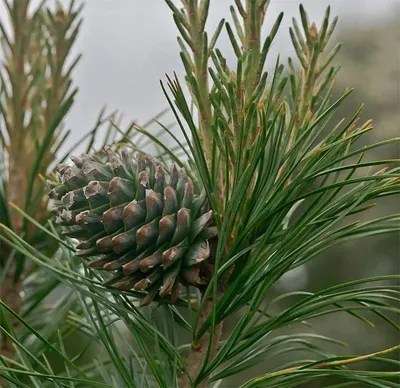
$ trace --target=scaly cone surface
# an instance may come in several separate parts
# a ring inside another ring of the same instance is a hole
[[[88,264],[90,268],[111,272],[115,274],[103,283],[124,290],[146,291],[147,295],[142,300],[141,305],[148,305],[155,299],[167,297],[174,303],[179,295],[179,284],[199,286],[208,282],[212,273],[210,239],[216,238],[217,230],[213,223],[213,215],[204,191],[196,194],[194,185],[183,169],[178,170],[173,163],[167,173],[161,163],[149,157],[138,154],[135,159],[130,153],[122,152],[120,156],[108,149],[106,161],[99,157],[83,154],[79,157],[72,157],[73,165],[62,164],[58,166],[57,182],[49,181],[50,191],[49,196],[54,202],[54,212],[65,227],[64,235],[78,239],[77,254],[82,257],[94,257]]]

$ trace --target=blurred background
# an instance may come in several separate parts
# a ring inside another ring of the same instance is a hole
[[[169,9],[162,0],[87,0],[82,14],[84,24],[71,54],[72,59],[78,52],[84,55],[74,73],[74,79],[79,88],[77,99],[66,121],[66,125],[78,136],[92,127],[101,107],[106,103],[109,110],[119,109],[127,122],[133,119],[143,123],[167,106],[158,81],[175,72],[183,74],[178,45],[176,41],[177,32]],[[340,79],[347,85],[356,87],[358,100],[366,103],[371,117],[378,120],[375,110],[380,111],[383,100],[392,107],[394,116],[392,123],[396,123],[396,110],[398,115],[399,68],[400,2],[395,0],[272,0],[264,29],[268,32],[280,11],[285,11],[285,16],[269,56],[269,64],[273,64],[279,53],[284,61],[288,55],[293,55],[288,29],[293,16],[298,16],[298,7],[301,2],[312,20],[319,24],[327,6],[331,4],[331,14],[340,16],[336,33],[337,40],[345,43],[339,61],[344,65]],[[223,17],[230,19],[229,7],[233,0],[211,0],[208,30],[212,31]],[[223,32],[217,45],[228,59],[235,57],[227,36]],[[67,6],[70,0],[62,0],[63,5]],[[36,6],[40,0],[34,0],[31,5]],[[75,141],[72,135],[67,146]],[[0,12],[4,12],[4,8],[0,4]]]
[[[74,81],[79,87],[79,95],[65,123],[76,137],[92,128],[101,107],[106,104],[109,110],[117,109],[124,115],[125,121],[136,120],[142,124],[167,106],[158,81],[175,72],[183,74],[178,45],[176,41],[177,32],[169,9],[162,0],[86,0],[83,12],[84,24],[71,53],[73,59],[77,53],[84,54],[78,67],[74,71]],[[340,78],[344,84],[357,88],[357,104],[365,101],[367,110],[375,120],[381,119],[375,112],[385,113],[381,109],[384,104],[393,112],[391,124],[398,123],[400,8],[400,0],[272,0],[269,8],[264,30],[268,32],[280,11],[284,11],[285,15],[269,56],[269,65],[273,64],[278,53],[285,62],[285,58],[293,53],[288,30],[292,17],[298,15],[298,7],[301,2],[309,14],[310,19],[320,23],[327,6],[331,5],[331,15],[339,15],[339,22],[336,32],[336,40],[345,43],[338,61],[344,65]],[[208,30],[213,31],[222,17],[230,18],[229,7],[234,0],[211,0]],[[227,35],[222,33],[217,46],[229,60],[235,58]],[[68,6],[70,0],[60,0],[63,5]],[[75,141],[72,135],[66,147]],[[40,0],[33,0],[32,6],[39,4]],[[0,13],[6,12],[0,2]],[[384,121],[389,125],[387,116]]]
[[[73,131],[65,147],[71,146],[83,133],[91,129],[102,106],[107,105],[108,110],[118,109],[123,115],[123,124],[133,120],[143,123],[168,106],[159,86],[159,80],[165,78],[164,74],[183,74],[176,37],[176,28],[167,6],[161,0],[88,0],[83,11],[84,24],[72,54],[82,53],[83,57],[75,72],[74,82],[79,86],[78,98],[64,124]],[[355,91],[343,112],[343,117],[350,118],[361,103],[365,104],[363,119],[373,119],[375,129],[363,140],[369,143],[400,135],[400,0],[303,0],[303,4],[311,19],[319,25],[327,6],[331,4],[331,14],[340,16],[334,40],[343,42],[343,46],[336,60],[342,67],[336,87],[339,94],[347,87],[355,87]],[[400,236],[391,234],[336,247],[326,252],[318,259],[285,275],[276,285],[271,297],[283,292],[298,290],[314,291],[339,283],[359,278],[400,272]],[[302,331],[318,332],[347,342],[347,348],[333,347],[332,351],[349,354],[363,354],[380,350],[399,342],[398,333],[387,325],[380,331],[380,321],[374,320],[375,328],[365,324],[347,314],[336,314],[315,321],[312,327],[302,327]],[[292,16],[298,16],[299,0],[274,0],[271,5],[267,16],[266,29],[270,29],[279,12],[283,10],[286,14],[269,56],[269,65],[273,64],[279,52],[285,63],[287,55],[294,56],[288,32]],[[230,0],[211,0],[209,31],[214,29],[221,18],[229,16]],[[375,217],[385,214],[399,212],[400,206],[395,200],[384,198],[376,209],[371,210],[367,217]],[[387,159],[400,157],[400,151],[397,144],[378,149],[373,156]],[[223,33],[218,46],[228,59],[233,59],[233,51],[227,38]],[[289,360],[276,357],[267,365],[260,365],[253,372],[261,373]],[[235,387],[247,379],[249,371],[227,382],[223,387]],[[293,358],[304,357],[304,354],[293,354]],[[300,330],[296,327],[287,330]],[[70,1],[61,1],[67,5]],[[4,12],[0,5],[0,13]]]

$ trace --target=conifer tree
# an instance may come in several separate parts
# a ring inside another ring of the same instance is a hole
[[[91,147],[99,132],[93,129],[87,152],[62,159],[55,169],[42,166],[48,147],[37,154],[33,170],[21,175],[28,178],[28,198],[8,205],[6,191],[2,189],[2,208],[20,220],[21,229],[2,219],[0,238],[8,251],[5,266],[28,261],[33,268],[31,281],[20,285],[34,290],[18,309],[2,298],[2,334],[16,353],[0,355],[0,377],[11,387],[223,387],[227,379],[261,363],[266,369],[259,375],[251,375],[241,387],[357,386],[398,387],[398,362],[389,356],[398,346],[363,355],[333,355],[325,346],[341,341],[302,329],[317,318],[343,312],[370,325],[375,318],[398,330],[399,299],[398,274],[353,280],[311,293],[300,290],[269,299],[270,289],[286,272],[301,266],[334,245],[400,230],[398,213],[364,221],[353,220],[374,206],[373,200],[399,194],[399,170],[396,159],[372,160],[364,156],[370,151],[399,140],[395,138],[359,147],[356,142],[373,128],[371,120],[360,122],[361,107],[350,119],[340,119],[340,108],[353,91],[347,88],[339,98],[334,98],[334,80],[340,68],[333,63],[341,44],[330,45],[338,18],[332,18],[328,7],[321,23],[311,22],[302,5],[289,30],[295,54],[285,66],[278,57],[272,64],[268,55],[284,15],[280,13],[264,37],[264,27],[270,0],[235,0],[230,9],[231,21],[222,20],[213,32],[207,30],[210,0],[166,0],[177,28],[185,79],[170,74],[160,85],[184,140],[167,126],[159,124],[175,144],[161,140],[149,130],[133,122],[125,131],[111,117],[109,126],[121,136],[98,150]],[[64,85],[46,105],[54,123],[47,127],[46,148],[54,141],[54,134],[72,100],[73,94],[63,103],[70,83],[60,69],[52,79]],[[43,220],[26,204],[34,192],[42,201],[44,189],[35,176],[42,171],[48,179],[51,214]],[[275,355],[308,349],[309,358],[300,357],[271,371],[266,360]],[[221,33],[227,33],[235,56],[235,63],[229,63],[217,44]],[[11,96],[3,86],[2,117],[11,139],[16,132],[10,125],[12,108],[4,108]],[[52,308],[43,312],[43,300],[62,283],[62,295]],[[82,335],[86,344],[73,354],[66,346],[72,335]],[[30,225],[55,248],[49,249],[28,238]],[[139,137],[146,137],[157,152],[140,147]],[[61,371],[55,370],[47,358],[50,354],[62,363]],[[49,122],[32,108],[31,120]],[[52,49],[44,62],[54,69],[54,62]],[[94,345],[97,352],[84,363],[80,363]],[[289,325],[297,328],[294,334],[281,333]],[[62,14],[57,13],[48,25],[58,24]],[[287,307],[279,311],[274,306],[284,299]],[[10,158],[16,157],[11,148],[6,148]],[[371,362],[365,370],[362,361]]]

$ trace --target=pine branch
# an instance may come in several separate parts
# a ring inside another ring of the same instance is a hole
[[[399,364],[387,356],[398,347],[361,356],[334,356],[327,346],[344,342],[312,332],[301,333],[298,329],[318,318],[341,315],[373,327],[376,319],[398,332],[399,296],[398,275],[377,276],[343,283],[313,292],[298,290],[269,298],[273,285],[289,271],[309,262],[332,246],[399,231],[399,214],[392,214],[366,221],[361,221],[379,198],[400,194],[398,160],[390,157],[374,160],[367,157],[369,152],[399,141],[398,137],[357,148],[355,144],[374,128],[370,120],[360,124],[361,107],[349,120],[336,118],[352,90],[348,89],[338,99],[333,99],[333,83],[339,68],[331,65],[339,47],[326,51],[337,20],[330,21],[329,7],[319,28],[311,22],[301,5],[299,22],[294,19],[290,34],[301,70],[290,59],[288,73],[278,58],[270,74],[265,70],[268,54],[284,15],[280,14],[266,37],[261,37],[269,0],[237,0],[231,9],[233,23],[221,22],[209,42],[206,27],[210,2],[206,0],[182,0],[182,11],[171,0],[167,0],[180,34],[179,44],[189,92],[187,96],[176,75],[161,85],[185,140],[181,142],[168,124],[153,132],[133,122],[123,129],[117,112],[105,118],[103,109],[93,129],[87,135],[87,154],[72,157],[73,166],[63,162],[48,177],[56,221],[36,219],[26,201],[8,206],[6,180],[0,188],[0,209],[8,210],[0,224],[0,239],[10,252],[5,267],[11,266],[13,255],[26,257],[33,266],[23,286],[38,291],[29,294],[18,314],[2,301],[2,336],[17,350],[12,356],[0,357],[0,377],[16,386],[24,386],[26,376],[35,388],[51,386],[76,386],[205,387],[279,356],[307,351],[307,360],[302,357],[249,380],[244,387],[293,387],[330,377],[371,386],[395,386],[398,373],[346,369],[347,365],[365,361],[380,363],[392,369]],[[73,91],[68,89],[71,68],[60,70],[54,57],[66,58],[67,49],[49,33],[65,35],[69,11],[42,14],[48,29],[38,30],[30,54],[39,74],[47,63],[51,68],[50,79],[42,72],[26,95],[32,107],[44,99],[39,89],[49,83],[56,86],[50,102],[29,121],[34,128],[32,141],[42,147],[30,167],[29,196],[35,204],[41,202],[44,179],[35,180],[37,171],[44,175],[49,163],[56,164],[54,153],[65,138],[60,124],[73,100]],[[236,64],[228,64],[223,52],[215,48],[223,24],[236,56]],[[66,345],[70,334],[80,333],[83,347],[72,353]],[[42,301],[62,284],[62,297],[52,306],[45,306]],[[65,368],[56,374],[47,358],[51,353]],[[10,226],[10,217],[21,217],[24,234]],[[191,336],[191,343],[180,346],[180,329]],[[78,367],[93,345],[97,347],[88,364]],[[221,341],[223,325],[234,317],[230,330]],[[108,124],[106,137],[99,139],[101,125]],[[3,126],[10,129],[14,122],[5,115]],[[157,160],[145,152],[151,146],[156,150]],[[111,143],[112,147],[97,151],[97,144]],[[42,64],[34,53],[38,51],[47,55]],[[7,150],[7,136],[2,136],[0,146]],[[167,135],[175,141],[173,147],[164,142]],[[75,37],[79,30],[78,22],[69,37]],[[5,98],[0,111],[13,99]],[[281,332],[290,326],[297,332]],[[6,35],[4,42],[9,45],[12,39]]]
[[[6,2],[12,29],[9,35],[1,24],[3,50],[6,54],[1,70],[2,87],[1,94],[1,119],[7,140],[3,141],[2,148],[7,157],[8,172],[1,176],[4,187],[4,206],[8,208],[8,201],[24,209],[30,214],[34,213],[39,221],[44,222],[47,205],[44,199],[44,185],[36,179],[38,174],[46,174],[48,166],[52,163],[55,157],[54,145],[60,146],[65,139],[60,123],[71,106],[73,93],[68,96],[71,80],[70,76],[76,61],[67,69],[65,61],[78,32],[78,27],[74,23],[80,12],[73,7],[66,13],[59,3],[54,15],[48,10],[46,19],[43,4],[31,12],[29,0]],[[2,242],[0,267],[5,268],[6,261],[12,257],[12,262],[1,285],[1,292],[3,300],[18,313],[21,309],[24,269],[24,259]],[[34,238],[35,228],[29,228],[25,219],[18,212],[10,212],[6,210],[10,216],[8,224],[28,239]],[[3,336],[2,349],[10,356],[13,352],[9,339]]]
[[[210,2],[207,0],[182,1],[183,6],[183,10],[179,10],[171,0],[166,0],[166,2],[173,12],[174,20],[183,39],[189,47],[192,56],[190,59],[189,54],[182,41],[178,37],[178,40],[182,49],[181,56],[185,66],[188,84],[198,110],[199,122],[199,133],[206,153],[210,159],[212,152],[212,146],[211,142],[212,136],[210,127],[212,114],[211,105],[209,98],[208,61],[209,56],[221,29],[222,25],[219,26],[214,36],[209,44],[205,27],[208,15]]]
[[[222,325],[219,325],[213,332],[213,336],[211,339],[211,332],[207,332],[199,338],[198,342],[192,344],[186,361],[187,365],[188,373],[184,373],[179,380],[179,388],[191,388],[197,376],[199,376],[207,360],[212,360],[216,354],[222,332]],[[214,302],[211,298],[205,301],[205,304],[201,311],[201,314],[198,323],[198,328],[212,315]],[[208,386],[208,379],[205,379],[198,384],[195,387],[204,388]],[[209,344],[211,340],[212,345]]]
[[[335,225],[346,216],[367,210],[363,204],[372,197],[366,191],[394,193],[399,191],[390,186],[397,180],[397,169],[381,170],[372,176],[350,179],[355,171],[362,166],[361,160],[353,167],[342,167],[350,171],[347,177],[340,181],[341,162],[351,156],[349,149],[355,140],[372,128],[370,120],[357,128],[356,122],[359,113],[342,128],[340,122],[323,141],[317,143],[338,107],[351,91],[347,91],[339,100],[331,104],[333,80],[338,70],[333,67],[324,73],[340,47],[336,46],[328,55],[325,50],[337,19],[329,26],[329,7],[319,32],[314,22],[310,24],[303,7],[299,7],[304,38],[295,19],[291,31],[291,37],[302,67],[300,77],[290,61],[289,65],[293,72],[289,77],[283,77],[283,66],[277,61],[272,79],[267,86],[264,67],[269,48],[282,19],[280,14],[261,48],[261,26],[264,19],[267,3],[248,0],[245,7],[237,1],[238,13],[243,17],[243,28],[235,11],[231,9],[237,34],[242,46],[237,41],[232,27],[227,23],[227,32],[238,61],[236,73],[229,69],[221,52],[217,49],[211,55],[215,68],[209,70],[213,83],[210,93],[213,118],[212,132],[215,152],[208,166],[217,164],[222,167],[222,173],[212,174],[210,201],[215,197],[215,210],[221,217],[215,272],[221,265],[224,270],[216,275],[203,296],[200,311],[215,292],[217,282],[223,280],[227,285],[219,299],[213,298],[214,305],[207,319],[198,327],[194,336],[194,344],[213,331],[228,317],[249,304],[248,311],[232,333],[231,338],[214,356],[213,346],[209,340],[208,354],[213,353],[213,358],[207,357],[194,385],[207,381],[209,375],[228,358],[236,345],[255,315],[267,289],[284,273],[337,241],[345,239],[363,235],[363,227],[348,225],[352,237],[348,235],[345,228],[335,230]],[[336,168],[326,170],[320,189],[312,189],[313,179],[310,175],[304,180],[307,169],[322,168],[325,162]],[[180,114],[189,125],[192,119],[186,108],[185,96],[172,84],[171,89]],[[292,213],[304,207],[303,199],[311,197],[314,201],[310,208],[302,210],[298,225],[289,221]],[[281,98],[290,77],[291,104]],[[341,188],[354,183],[359,186],[342,197]],[[313,237],[300,244],[301,239],[311,235],[307,231],[313,225],[318,226]],[[381,231],[393,231],[393,224],[387,225],[383,222]],[[362,193],[351,206],[351,195],[360,195],[360,190],[365,190],[366,197]],[[304,255],[292,262],[304,247]],[[295,240],[301,245],[298,249],[292,248]],[[249,287],[237,294],[248,281]],[[374,191],[374,179],[380,188]],[[324,144],[331,144],[332,148],[326,150]],[[313,221],[313,217],[321,217],[321,221]],[[297,191],[304,193],[299,196],[293,193]],[[333,184],[325,184],[333,178]],[[272,274],[276,270],[276,279]]]

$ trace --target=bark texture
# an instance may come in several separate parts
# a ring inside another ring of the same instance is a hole
[[[14,279],[15,267],[11,267],[7,272],[3,281],[0,288],[0,300],[7,305],[14,311],[19,315],[21,303],[22,280],[15,284]],[[14,355],[14,350],[12,341],[8,337],[1,333],[0,338],[0,355],[8,358],[12,359]],[[11,323],[15,331],[17,327],[17,321],[11,316]],[[0,377],[0,387],[7,387],[7,382]],[[0,246],[0,255],[4,254],[3,246]],[[0,276],[3,276],[1,271],[5,269],[0,266]],[[0,325],[2,325],[1,318],[1,313],[0,316]]]
[[[210,338],[210,331],[207,331],[201,338],[197,347],[192,345],[187,358],[187,369],[190,374],[191,379],[194,380],[199,374],[204,364],[205,359]],[[222,323],[216,327],[214,334],[210,358],[210,360],[213,359],[217,351],[222,332]],[[213,307],[213,303],[212,299],[208,299],[206,302],[200,318],[198,327],[200,327],[212,312]],[[179,388],[189,388],[193,386],[187,374],[183,374],[179,381]],[[195,387],[197,388],[205,388],[208,384],[208,377]]]

